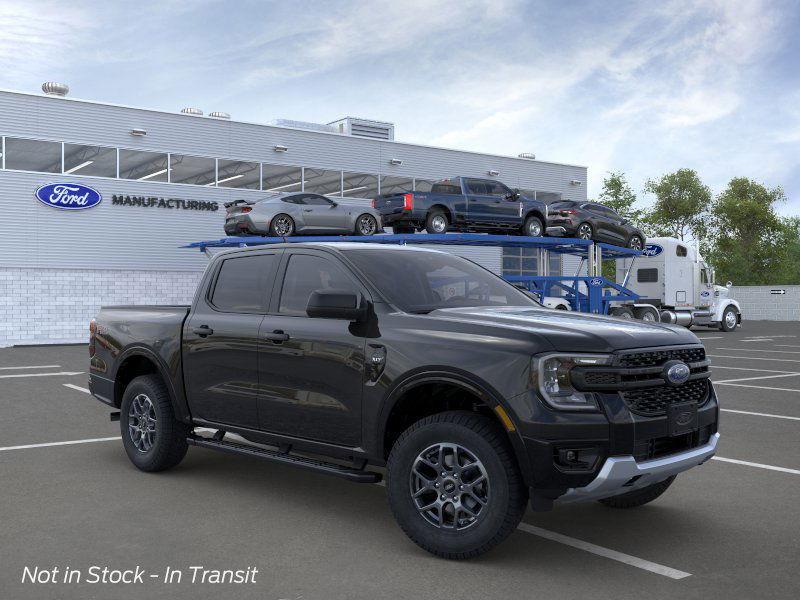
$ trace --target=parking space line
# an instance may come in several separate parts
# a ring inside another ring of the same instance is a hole
[[[740,383],[712,382],[716,385],[725,385],[738,387],[751,388],[766,390],[788,392],[800,392],[800,389],[769,387],[756,385],[752,385]]]
[[[800,354],[800,351],[769,350],[759,349],[754,349],[746,348],[748,349],[736,348],[731,348],[719,347],[714,350],[720,350],[743,351],[749,352],[770,353],[793,354]]]
[[[770,414],[771,413],[762,413],[730,409],[719,409],[723,412],[728,412],[746,415],[774,418],[790,420],[795,420],[800,421],[800,417]]]
[[[12,370],[35,369],[58,368],[62,367],[59,365],[35,365],[31,366],[26,366],[4,367],[0,367],[0,370]]]
[[[0,452],[5,451],[39,448],[58,446],[72,445],[120,440],[121,436],[114,436],[116,437],[96,438],[45,443],[4,447],[0,447]]]
[[[800,475],[800,470],[758,463],[714,456],[712,460],[747,466],[759,468],[792,474]]]
[[[72,376],[81,374],[84,372],[52,372],[50,373],[32,373],[16,374],[0,375],[0,378],[16,378],[33,377],[56,376]]]
[[[784,373],[788,374],[795,372],[778,370],[755,368],[750,368],[734,366],[710,365],[712,369],[726,369],[748,371],[752,371],[770,373]],[[795,374],[800,374],[799,372]]]
[[[781,362],[789,362],[800,363],[800,360],[794,359],[781,359],[777,358],[755,357],[736,356],[724,355],[719,355],[707,354],[706,357],[719,358],[724,358],[737,359],[749,361],[758,360],[764,361]]]
[[[783,374],[779,374],[758,376],[753,377],[741,378],[718,381],[713,381],[713,383],[718,384],[724,384],[736,382],[747,381],[760,380],[772,378],[777,378],[792,377],[800,375],[800,373],[787,373]]]
[[[88,394],[90,394],[90,390],[86,388],[82,387],[72,384],[66,383],[68,384],[63,384],[65,387]]]
[[[691,576],[691,573],[685,572],[600,546],[525,523],[521,523],[518,527],[519,530],[553,541],[557,542],[632,566],[673,579],[681,579]]]
[[[698,338],[702,340],[707,339],[721,339],[727,336],[697,336]]]

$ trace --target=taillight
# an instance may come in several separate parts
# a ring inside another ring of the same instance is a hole
[[[91,319],[89,325],[89,331],[90,335],[89,340],[89,356],[93,357],[95,353],[95,338],[97,327],[95,319]]]
[[[241,212],[243,213],[247,213],[251,212],[252,208],[253,207],[242,207]]]
[[[405,210],[413,210],[414,204],[413,198],[413,194],[409,193],[405,193],[407,194],[403,194],[404,203],[403,208]]]
[[[560,211],[561,215],[563,216],[567,216],[572,215],[577,213],[577,211],[573,209],[567,209],[569,210],[564,210]]]

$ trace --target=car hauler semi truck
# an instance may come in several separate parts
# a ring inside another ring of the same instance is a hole
[[[730,283],[725,286],[715,285],[713,269],[705,263],[697,250],[686,243],[675,238],[664,237],[660,238],[650,238],[641,256],[616,260],[616,281],[641,297],[637,302],[618,304],[611,309],[610,315],[676,324],[688,327],[693,325],[716,327],[724,331],[734,331],[741,323],[742,316],[738,302],[730,297]]]

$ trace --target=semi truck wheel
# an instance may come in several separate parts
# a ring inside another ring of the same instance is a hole
[[[634,319],[634,313],[630,308],[626,307],[616,307],[611,309],[610,316],[630,320]]]
[[[388,498],[391,509],[399,525],[412,541],[432,554],[451,559],[467,559],[483,554],[505,539],[518,526],[526,508],[528,493],[504,432],[489,418],[465,411],[451,411],[430,416],[417,422],[404,432],[393,446],[388,461]]]
[[[725,332],[732,332],[737,328],[738,324],[738,319],[736,310],[732,307],[729,306],[724,310],[720,324],[719,329]]]
[[[159,375],[145,375],[133,379],[126,388],[121,405],[120,426],[124,448],[131,462],[142,471],[152,472],[165,470],[175,466],[184,458],[188,448],[186,439],[191,428],[175,418],[171,401],[166,387]]]
[[[634,314],[635,318],[647,322],[660,322],[660,315],[658,311],[655,307],[652,308],[648,307],[640,307],[634,309]]]
[[[664,493],[669,488],[676,476],[674,475],[663,481],[641,489],[616,496],[599,500],[599,502],[607,506],[615,508],[632,508],[644,505],[654,500]]]
[[[426,232],[433,234],[441,234],[446,233],[449,224],[448,219],[444,212],[439,209],[434,209],[428,213],[426,221]]]

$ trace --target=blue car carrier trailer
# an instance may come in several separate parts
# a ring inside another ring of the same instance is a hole
[[[527,248],[537,249],[540,253],[539,263],[545,270],[545,274],[534,276],[504,276],[506,280],[542,297],[551,296],[562,296],[570,305],[572,310],[597,314],[608,314],[613,302],[635,303],[640,297],[626,287],[630,270],[640,251],[582,239],[479,234],[469,233],[453,234],[381,234],[367,237],[359,236],[300,236],[284,238],[251,236],[231,237],[191,243],[184,247],[197,249],[208,254],[211,249],[235,248],[283,243],[332,242],[350,242],[404,245],[411,244],[460,246],[481,246]],[[546,274],[548,253],[580,256],[581,262],[574,276],[552,275]],[[602,261],[604,259],[632,258],[627,274],[621,285],[602,276]],[[585,263],[587,275],[579,275]]]

